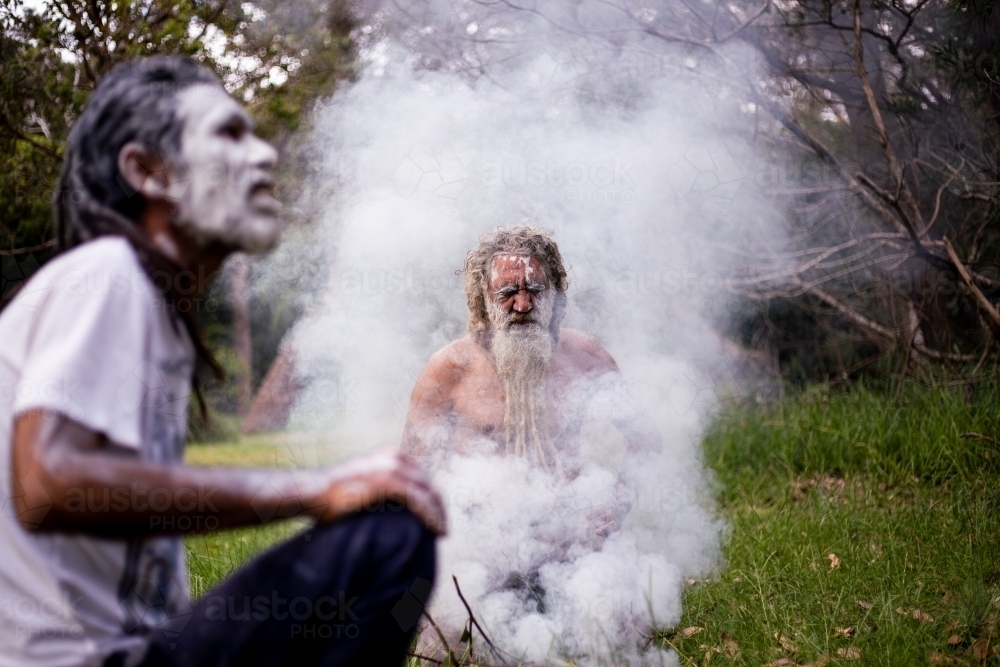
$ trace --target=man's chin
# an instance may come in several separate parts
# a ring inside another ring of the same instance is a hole
[[[231,230],[233,245],[250,254],[262,254],[274,248],[280,239],[281,229],[281,222],[275,217],[262,216],[242,222]]]
[[[513,323],[509,323],[498,331],[512,337],[531,337],[539,335],[547,330],[538,323],[538,322]]]
[[[219,246],[227,248],[231,251],[239,251],[251,254],[262,254],[274,248],[280,239],[281,223],[277,218],[268,216],[249,216],[238,219],[234,216],[218,224],[206,224],[195,221],[190,217],[178,219],[178,224],[194,237],[197,243],[202,247]]]

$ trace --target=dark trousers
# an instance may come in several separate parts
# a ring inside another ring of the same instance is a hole
[[[433,535],[408,511],[361,512],[338,522],[316,526],[254,559],[194,604],[193,614],[172,631],[165,629],[156,632],[142,667],[304,666],[334,666],[399,667],[405,658],[420,614],[431,592],[435,569],[435,541]]]

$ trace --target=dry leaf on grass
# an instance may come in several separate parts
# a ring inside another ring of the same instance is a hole
[[[837,649],[836,654],[840,657],[846,660],[857,660],[861,658],[861,651],[856,647],[851,646]]]
[[[692,626],[683,629],[678,632],[684,638],[689,638],[705,630],[705,628],[696,626]]]
[[[929,662],[933,665],[940,665],[963,664],[963,661],[959,659],[942,653],[937,651],[932,651],[929,655]]]
[[[873,608],[873,604],[862,600],[857,600],[857,603],[860,608],[864,610],[870,610]]]
[[[958,634],[953,634],[948,638],[947,643],[948,645],[953,646],[957,645],[962,643],[962,639]]]
[[[856,632],[856,627],[846,627],[844,628],[837,628],[835,631],[834,638],[849,638],[853,637]]]
[[[706,650],[704,657],[704,661],[708,662],[714,654],[721,653],[722,649],[718,647],[710,647],[704,644],[700,646],[700,650]]]
[[[839,557],[835,553],[830,553],[827,557],[831,569],[839,569],[841,564]]]
[[[797,653],[797,646],[786,636],[778,632],[774,632],[773,635],[775,639],[777,639],[782,648],[786,651],[790,653]]]
[[[988,659],[997,656],[1000,651],[1000,647],[991,645],[990,639],[985,637],[980,637],[974,641],[969,651],[974,659],[980,662],[984,662]]]
[[[898,607],[894,610],[901,615],[909,616],[921,623],[931,623],[935,620],[929,614],[917,608],[910,608]]]
[[[765,664],[764,667],[781,667],[787,665],[793,665],[795,661],[790,658],[785,657],[776,660]]]
[[[724,632],[720,635],[725,649],[726,656],[731,660],[735,658],[739,652],[738,644],[726,633]]]
[[[825,667],[829,663],[830,659],[827,655],[822,655],[817,658],[814,662],[809,663],[805,663],[800,667]]]

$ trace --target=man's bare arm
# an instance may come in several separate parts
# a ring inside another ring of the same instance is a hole
[[[297,516],[307,516],[329,522],[379,502],[392,501],[413,511],[433,532],[445,532],[445,518],[442,500],[423,471],[397,454],[379,451],[335,466],[313,470],[261,470],[201,468],[146,462],[107,442],[103,436],[55,412],[34,409],[15,418],[11,470],[12,493],[20,521],[28,530],[74,532],[120,537],[137,537],[167,532],[191,532],[257,524]]]
[[[435,444],[431,442],[430,431],[436,426],[440,426],[448,421],[454,406],[452,391],[460,376],[460,372],[456,367],[452,346],[448,346],[431,357],[414,386],[409,405],[401,448],[403,454],[419,458],[430,454]]]

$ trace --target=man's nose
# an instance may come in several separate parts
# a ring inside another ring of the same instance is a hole
[[[251,145],[249,157],[249,161],[254,167],[268,171],[272,171],[276,164],[278,155],[276,149],[268,142],[253,134],[250,138]]]
[[[530,312],[533,308],[532,297],[525,289],[515,294],[514,301],[514,311],[521,313],[525,313]]]

